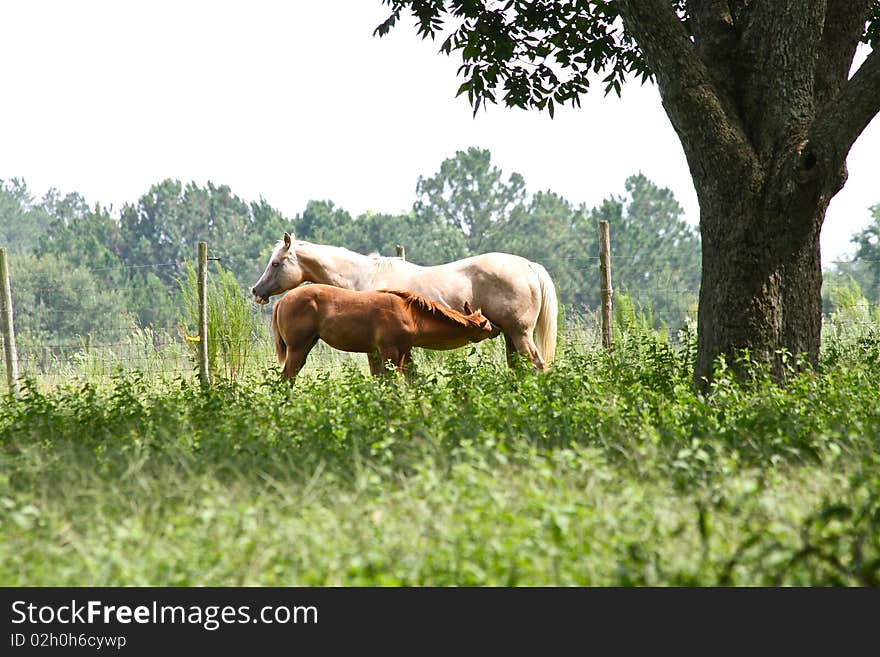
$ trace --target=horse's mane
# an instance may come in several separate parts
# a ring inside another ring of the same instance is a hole
[[[467,327],[481,327],[480,323],[470,319],[462,313],[409,291],[399,290],[383,289],[378,292],[393,294],[401,298],[410,306],[414,306],[421,310],[429,313],[433,315],[442,317],[456,324]]]
[[[323,249],[345,254],[359,258],[367,258],[370,260],[374,270],[381,272],[386,271],[401,263],[405,263],[407,261],[398,256],[383,256],[377,252],[373,252],[366,254],[351,250],[346,247],[328,244],[316,243],[303,240],[295,240],[295,246],[316,247]],[[283,239],[276,243],[276,248],[284,244]]]
[[[369,254],[369,256],[372,260],[373,267],[378,271],[386,271],[400,263],[406,261],[399,257],[395,256],[383,256],[374,252]]]

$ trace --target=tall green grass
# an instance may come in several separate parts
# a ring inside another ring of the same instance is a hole
[[[243,294],[233,274],[225,270],[218,262],[214,272],[210,273],[207,283],[207,328],[209,373],[213,379],[219,375],[231,381],[241,376],[248,365],[251,352],[258,340],[265,345],[267,336],[266,325],[262,323],[250,299]],[[191,338],[198,335],[198,313],[197,272],[191,263],[186,263],[185,280],[179,284],[187,318],[181,320],[182,330],[190,347],[192,361],[196,361],[197,345]]]

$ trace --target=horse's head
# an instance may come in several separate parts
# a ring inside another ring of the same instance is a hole
[[[473,325],[475,329],[474,334],[470,339],[474,342],[489,338],[495,338],[500,332],[500,328],[495,327],[491,324],[490,320],[483,315],[480,308],[475,311],[471,309],[469,304],[466,300],[464,306],[464,315]]]
[[[251,290],[254,302],[261,304],[267,304],[270,297],[294,288],[301,284],[304,280],[303,273],[292,245],[292,236],[285,231],[283,240],[273,250],[263,274]]]

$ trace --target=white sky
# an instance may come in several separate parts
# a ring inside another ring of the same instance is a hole
[[[622,100],[602,95],[599,83],[578,110],[559,109],[555,116],[491,106],[474,119],[465,97],[456,99],[458,58],[437,54],[438,44],[418,39],[409,18],[381,40],[371,32],[389,11],[377,0],[268,1],[3,0],[0,6],[0,83],[0,179],[20,177],[38,197],[51,186],[118,209],[126,202],[134,202],[155,183],[167,178],[226,184],[246,201],[262,198],[291,218],[311,199],[329,199],[356,216],[364,211],[397,212],[411,208],[418,176],[433,176],[443,160],[472,145],[490,149],[496,167],[523,175],[530,192],[551,189],[576,204],[596,205],[611,194],[622,194],[625,177],[640,171],[659,185],[671,188],[691,222],[697,223],[698,207],[683,153],[652,86],[626,85]],[[849,154],[849,182],[831,203],[822,236],[823,262],[851,255],[850,236],[870,222],[868,207],[880,202],[875,166],[880,147],[880,120],[874,120]]]

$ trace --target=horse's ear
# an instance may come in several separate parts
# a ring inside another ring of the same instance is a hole
[[[284,240],[285,246],[289,248],[291,244],[292,239],[291,236],[288,232],[284,232]]]
[[[465,315],[469,315],[473,314],[473,312],[468,302],[466,300],[464,303],[464,313]]]

